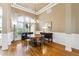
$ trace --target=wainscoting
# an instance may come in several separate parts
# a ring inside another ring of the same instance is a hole
[[[65,50],[70,51],[72,51],[72,48],[77,49],[79,50],[79,34],[69,34],[56,32],[53,32],[53,41],[57,43],[61,44],[65,46]]]
[[[11,41],[13,40],[13,32],[10,32],[6,34],[2,34],[2,40],[1,47],[2,45],[2,50],[4,50],[8,49],[8,45],[11,45]]]
[[[79,34],[69,34],[57,32],[53,32],[53,42],[56,42],[57,43],[65,46],[65,50],[70,51],[72,51],[72,48],[79,50]],[[2,45],[1,43],[2,47],[2,50],[4,50],[8,49],[8,45],[10,45],[12,40],[13,40],[13,32],[11,32],[7,34],[3,34],[2,37]],[[17,39],[20,40],[20,39],[21,38]],[[15,40],[16,40],[16,39],[15,38]]]

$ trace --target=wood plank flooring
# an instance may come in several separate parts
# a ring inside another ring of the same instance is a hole
[[[31,46],[31,44],[28,44],[30,43],[25,41],[19,40],[21,41],[16,41],[10,45],[8,50],[5,51],[1,51],[0,54],[4,56],[79,56],[79,54],[77,53],[65,51],[65,47],[62,45],[55,43],[49,43],[46,41],[44,45],[45,46],[40,47],[39,45],[37,46]]]

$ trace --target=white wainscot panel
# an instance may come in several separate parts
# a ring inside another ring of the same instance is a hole
[[[13,40],[13,32],[9,32],[8,35],[8,45],[10,45]]]
[[[13,32],[8,32],[10,33],[2,34],[2,45],[1,43],[2,46],[2,50],[4,50],[8,49],[8,45],[10,45],[12,40],[13,40]]]
[[[72,48],[78,49],[79,51],[79,34],[69,34],[57,32],[54,32],[53,35],[53,41],[60,44],[65,45],[65,50],[72,51]]]
[[[71,47],[72,49],[72,44],[74,43],[72,43],[73,41],[72,37],[73,39],[72,34],[66,34],[65,41],[65,50],[72,51]]]
[[[73,42],[72,48],[78,49],[79,51],[79,34],[72,34],[73,39],[72,37],[73,41],[72,44]]]
[[[53,35],[53,41],[60,44],[65,45],[65,39],[66,35],[67,34],[63,33],[54,32]]]
[[[1,43],[2,47],[2,50],[4,50],[8,49],[8,34],[2,34],[2,45]]]

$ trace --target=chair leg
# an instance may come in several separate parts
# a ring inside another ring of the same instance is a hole
[[[40,49],[42,49],[42,44],[40,42]]]
[[[52,40],[51,38],[51,42],[52,44]]]
[[[32,46],[35,46],[35,41],[33,39],[31,42]]]

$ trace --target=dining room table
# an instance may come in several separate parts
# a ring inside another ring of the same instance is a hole
[[[39,40],[41,36],[41,34],[33,34],[32,36],[31,34],[31,38],[34,40]]]
[[[31,36],[33,44],[34,44],[35,47],[40,40],[41,36],[41,34],[32,34]]]

